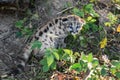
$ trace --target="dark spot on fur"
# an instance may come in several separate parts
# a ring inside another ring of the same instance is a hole
[[[69,20],[67,18],[63,18],[62,21],[64,22]]]
[[[44,29],[44,32],[47,32],[47,29]]]
[[[61,29],[61,26],[59,26],[59,29]]]
[[[41,41],[44,42],[46,41]]]
[[[62,23],[62,22],[60,22],[59,24],[61,27]]]
[[[58,23],[58,19],[55,19],[55,23],[57,24]]]
[[[46,37],[48,37],[47,34]]]
[[[45,45],[48,45],[46,42]]]
[[[52,25],[53,24],[49,23],[49,26],[52,27]]]
[[[47,30],[49,30],[48,26],[47,25]]]
[[[44,39],[44,41],[47,41],[47,39]]]
[[[50,37],[50,40],[53,41],[52,37]]]
[[[40,38],[36,36],[35,35],[35,39],[38,40]]]
[[[48,48],[43,48],[46,49]]]
[[[43,33],[41,30],[39,33],[39,35],[40,37]]]
[[[60,30],[59,33],[60,34],[61,34]]]
[[[50,32],[51,35],[53,32]]]
[[[62,30],[65,31],[65,29]]]

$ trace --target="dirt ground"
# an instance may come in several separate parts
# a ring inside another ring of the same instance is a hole
[[[21,18],[19,16],[18,18],[18,13],[15,11],[10,11],[12,10],[6,11],[2,10],[4,11],[0,11],[0,76],[5,77],[7,73],[9,73],[11,69],[15,64],[16,56],[19,55],[21,51],[25,45],[24,42],[26,38],[20,38],[16,37],[16,32],[18,32],[18,30],[15,26],[15,22]],[[40,17],[37,23],[38,27],[45,24],[47,21],[58,16],[59,16],[61,15],[56,13],[59,13],[61,11],[63,10],[61,9],[67,8],[63,5],[66,5],[68,1],[73,5],[74,5],[74,2],[71,0],[44,0],[46,1],[41,0],[37,0],[35,3],[35,7],[34,11],[38,12],[38,13]],[[21,76],[22,78],[22,80],[24,80],[31,79],[27,76],[28,77],[24,77],[20,75],[16,77],[18,78],[19,80]]]
[[[16,56],[20,54],[21,51],[25,45],[25,42],[26,38],[22,37],[19,38],[16,36],[16,32],[18,32],[18,30],[15,26],[15,22],[21,18],[19,17],[18,17],[17,13],[13,11],[14,12],[9,11],[11,12],[0,11],[0,76],[6,76],[6,75],[11,69],[15,64]],[[58,16],[62,16],[61,11],[67,7],[68,6],[64,6],[69,2],[73,7],[76,4],[77,0],[36,0],[35,4],[35,8],[34,11],[38,13],[39,17],[39,19],[36,24],[37,24],[38,27],[44,25],[45,23],[53,18],[57,17]],[[23,75],[24,74],[18,75],[16,76],[18,80],[28,80],[32,77],[33,77],[34,72],[31,73],[33,74],[27,74],[27,76]],[[107,10],[106,12],[105,9],[103,10],[98,11],[100,10],[96,11],[101,14],[100,15],[104,16],[100,18],[100,22],[101,24],[105,21],[106,21],[105,15],[103,14],[107,14]],[[118,55],[120,52],[120,45],[117,45],[116,49],[118,50]],[[30,68],[30,69],[34,70],[35,68],[34,67]],[[36,68],[41,68],[39,67],[38,67]],[[102,11],[102,15],[101,13]],[[3,78],[2,80],[4,80]],[[9,80],[8,78],[7,80]],[[84,0],[83,1],[84,3]]]

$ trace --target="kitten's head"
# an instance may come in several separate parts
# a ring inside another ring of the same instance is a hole
[[[67,21],[65,21],[67,31],[71,33],[73,35],[78,34],[82,28],[85,23],[85,21],[78,16],[74,15],[69,15],[65,18],[62,19]]]

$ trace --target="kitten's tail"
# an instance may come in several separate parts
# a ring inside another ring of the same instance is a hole
[[[22,72],[23,72],[27,62],[28,62],[29,59],[33,50],[32,51],[31,46],[27,46],[27,47],[23,49],[25,49],[23,54],[21,55],[23,56],[17,56],[17,59],[15,60],[17,60],[15,64],[18,64],[16,66],[12,67],[10,73],[7,75],[16,75],[21,73]]]

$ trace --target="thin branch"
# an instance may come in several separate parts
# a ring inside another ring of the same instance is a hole
[[[67,8],[57,13],[57,15],[59,15],[75,7],[79,4],[79,1],[77,1],[75,5]]]
[[[71,6],[73,7],[69,7],[57,13],[57,15],[61,14],[75,7],[76,6]]]

